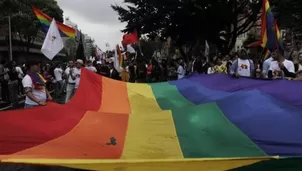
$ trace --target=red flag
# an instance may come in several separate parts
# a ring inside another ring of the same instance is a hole
[[[126,45],[131,44],[138,43],[138,36],[137,31],[135,31],[129,34],[125,34],[123,37],[123,38],[122,42],[123,46],[128,46]]]

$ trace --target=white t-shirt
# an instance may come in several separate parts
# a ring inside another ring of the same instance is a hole
[[[251,68],[250,63],[251,61],[249,59],[241,60],[243,59],[238,59],[238,71],[237,71],[240,76],[246,77],[250,77],[251,75],[251,70],[250,66]]]
[[[207,73],[210,74],[214,74],[215,72],[214,68],[213,67],[209,67]]]
[[[97,69],[93,66],[88,66],[85,68],[92,72],[97,72]]]
[[[75,69],[76,68],[72,68],[68,67],[65,71],[65,75],[68,75],[68,83],[73,84],[75,84],[76,80],[73,80],[69,74],[71,69],[73,74]]]
[[[273,76],[277,78],[282,78],[284,75],[283,71],[280,69],[278,61],[272,61],[271,65],[270,66],[269,71],[272,71],[273,72]],[[285,68],[290,72],[293,73],[295,73],[295,68],[293,62],[285,59],[283,63]]]
[[[262,71],[263,76],[266,78],[268,77],[268,72],[270,68],[271,62],[272,64],[273,58],[272,57],[268,58],[268,59],[264,61]]]
[[[58,81],[62,81],[62,77],[63,71],[61,68],[55,68],[54,72],[55,80]]]
[[[47,98],[46,92],[45,88],[44,88],[40,90],[35,89],[34,85],[30,76],[28,75],[27,75],[23,78],[22,83],[24,88],[28,87],[32,88],[32,92],[33,96],[37,98],[38,100],[42,102],[46,102]],[[38,105],[37,103],[33,101],[28,97],[26,95],[25,104],[32,105]]]
[[[185,74],[185,70],[184,69],[180,64],[177,71],[178,75],[178,79],[180,79],[184,78]]]
[[[17,74],[18,72],[18,78],[21,79],[23,78],[24,74],[21,68],[22,67],[17,66],[15,67]]]
[[[75,82],[75,88],[77,89],[79,87],[81,74],[81,69],[75,68],[74,69],[73,76],[76,77]]]

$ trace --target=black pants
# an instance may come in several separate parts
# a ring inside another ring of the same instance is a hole
[[[19,78],[18,81],[18,93],[19,95],[23,95],[24,93],[24,89],[22,83],[22,79]]]
[[[2,81],[1,82],[1,96],[3,101],[9,101],[9,92],[8,85],[8,81],[4,81],[6,80]]]

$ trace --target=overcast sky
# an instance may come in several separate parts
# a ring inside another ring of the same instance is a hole
[[[121,42],[122,35],[121,30],[125,27],[125,23],[121,23],[118,19],[118,16],[116,12],[111,9],[110,4],[122,4],[123,0],[58,0],[58,3],[64,12],[64,18],[67,17],[73,22],[78,25],[79,29],[90,36],[94,39],[96,44],[103,50],[107,50],[105,45],[108,41],[112,49],[116,44]]]

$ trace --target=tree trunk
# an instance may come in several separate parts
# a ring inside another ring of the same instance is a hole
[[[226,53],[229,54],[232,50],[234,47],[236,43],[237,37],[237,35],[234,35],[234,33],[230,41],[229,42],[229,43],[226,49]]]
[[[238,35],[238,20],[239,19],[235,18],[229,28],[231,33],[229,37],[227,42],[226,43],[224,49],[223,47],[224,51],[225,54],[229,54],[232,50],[234,47],[235,46]],[[233,4],[233,11],[237,10],[237,5],[236,0]]]

